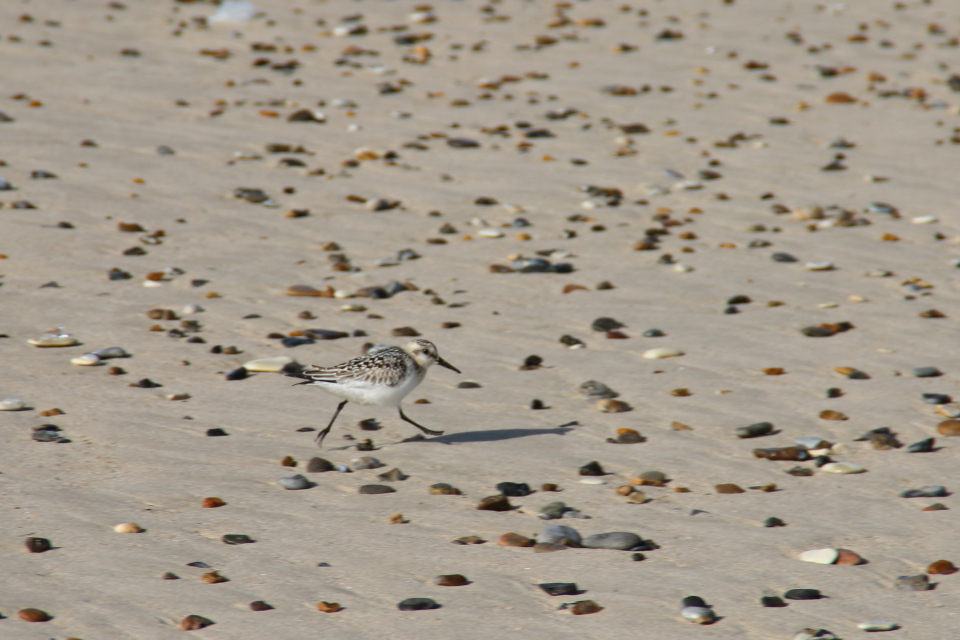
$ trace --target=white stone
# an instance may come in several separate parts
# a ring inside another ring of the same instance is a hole
[[[78,366],[94,366],[102,364],[102,361],[100,357],[93,353],[89,353],[71,359],[71,363]]]
[[[490,238],[500,238],[504,237],[504,233],[498,229],[492,228],[485,228],[481,229],[477,232],[479,236]]]
[[[256,372],[278,372],[283,371],[284,367],[295,362],[293,358],[289,356],[276,356],[276,357],[257,359],[246,362],[242,365],[247,371]]]
[[[822,261],[820,262],[807,262],[805,266],[807,270],[816,271],[826,271],[835,269],[834,263],[827,261]]]
[[[182,310],[182,315],[189,315],[206,311],[203,307],[198,304],[193,303],[185,306]]]
[[[694,271],[694,267],[685,264],[679,263],[673,266],[673,271],[680,273],[688,273]]]
[[[828,473],[841,474],[854,474],[866,472],[866,468],[851,462],[831,462],[833,463],[828,463],[821,467],[821,471]]]
[[[714,622],[716,618],[714,612],[710,609],[706,607],[692,606],[682,608],[681,615],[686,619],[692,622],[702,624],[708,624]]]
[[[151,280],[145,280],[142,284],[143,287],[148,288],[157,288],[163,286],[163,282]]]
[[[367,307],[360,304],[353,303],[349,304],[341,305],[340,310],[346,312],[361,312],[366,311]]]
[[[27,342],[32,345],[43,348],[58,347],[65,347],[78,345],[80,341],[65,332],[61,327],[57,329],[49,331],[35,338],[31,338]]]
[[[833,564],[839,556],[838,550],[831,548],[825,548],[821,549],[810,550],[802,552],[799,556],[800,560],[820,564]]]
[[[7,398],[0,401],[0,411],[16,411],[23,410],[26,406],[24,402],[17,398]]]
[[[595,485],[599,485],[606,484],[606,481],[601,478],[595,477],[584,477],[586,478],[581,478],[579,482],[582,484]]]
[[[174,401],[182,401],[190,399],[191,395],[188,393],[178,393],[176,394],[168,394],[166,397],[167,400]]]
[[[914,224],[928,224],[940,222],[936,216],[922,216],[920,217],[915,217],[910,221]]]
[[[686,354],[681,350],[673,348],[656,348],[648,350],[643,353],[643,358],[648,359],[657,359],[681,356]]]
[[[879,621],[868,621],[856,624],[858,629],[866,631],[887,631],[899,629],[899,624],[893,622]]]

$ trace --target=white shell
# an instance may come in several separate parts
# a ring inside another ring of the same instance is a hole
[[[686,354],[681,350],[673,348],[656,348],[648,350],[643,353],[643,358],[648,359],[657,359],[681,356]]]
[[[851,462],[831,462],[821,467],[821,471],[828,473],[841,474],[854,474],[866,472],[866,468]]]
[[[247,371],[256,372],[278,372],[282,371],[284,367],[295,362],[294,358],[287,356],[277,356],[277,357],[257,359],[246,362],[243,366]]]
[[[114,527],[114,531],[118,533],[139,533],[144,531],[138,524],[131,522],[118,524]]]
[[[579,480],[581,484],[595,485],[599,485],[606,484],[606,481],[601,478],[595,477],[586,477]]]
[[[802,561],[820,564],[833,564],[839,556],[839,551],[832,548],[825,548],[823,549],[818,549],[805,551],[801,553],[799,557]]]
[[[17,398],[7,398],[0,401],[0,411],[18,411],[24,409],[26,405],[23,401]]]
[[[936,216],[922,216],[920,217],[915,217],[910,221],[914,224],[928,224],[940,222]]]
[[[688,273],[694,271],[694,267],[685,264],[679,263],[673,266],[673,271],[680,273]]]
[[[149,280],[143,280],[142,286],[146,288],[155,288],[163,286],[163,283],[159,281]]]
[[[805,266],[807,270],[816,271],[826,271],[835,269],[834,263],[827,261],[823,261],[821,262],[807,262]]]
[[[899,625],[893,622],[879,621],[868,621],[856,624],[858,629],[866,631],[886,631],[898,629]]]
[[[182,314],[187,315],[198,313],[205,311],[205,309],[197,304],[193,303],[185,306],[182,310]]]
[[[102,364],[102,359],[93,353],[89,353],[71,359],[71,363],[78,366],[94,366]]]
[[[190,399],[191,395],[188,393],[178,393],[176,394],[168,394],[166,397],[167,400],[174,401],[182,401]]]
[[[478,231],[477,234],[480,236],[490,238],[502,238],[504,235],[504,233],[498,229],[492,228],[485,228]]]
[[[43,348],[56,347],[76,346],[79,342],[76,338],[66,333],[61,327],[56,330],[52,330],[37,337],[29,339],[27,342],[32,345]]]

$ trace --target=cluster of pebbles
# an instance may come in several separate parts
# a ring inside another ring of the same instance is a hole
[[[319,628],[367,637],[476,635],[474,627],[611,637],[644,628],[655,637],[709,637],[703,625],[730,637],[820,640],[899,630],[947,638],[958,588],[953,513],[960,412],[955,340],[960,227],[949,217],[960,81],[945,60],[960,38],[934,5],[753,7],[731,1],[674,7],[584,3],[445,5],[225,2],[0,8],[0,51],[16,61],[0,102],[0,131],[16,141],[0,157],[0,481],[7,500],[1,521],[0,637],[144,636],[206,629],[233,637],[302,636]],[[430,438],[351,404],[319,455],[311,439],[333,414],[334,399],[282,376],[419,336],[429,337],[468,378],[452,382],[436,371],[409,399],[408,410],[447,435]],[[599,625],[585,633],[569,616],[586,616]]]

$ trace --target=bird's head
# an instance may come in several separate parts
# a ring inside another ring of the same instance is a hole
[[[442,366],[458,373],[461,373],[458,369],[451,365],[439,356],[436,346],[432,342],[422,339],[416,339],[407,343],[402,347],[419,365],[425,369],[435,364]]]

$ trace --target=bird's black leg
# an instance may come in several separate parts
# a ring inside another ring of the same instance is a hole
[[[417,427],[423,432],[428,435],[434,436],[438,436],[443,435],[444,431],[437,431],[428,429],[417,423],[406,416],[402,410],[402,407],[398,406],[399,414],[402,419],[407,422]]]
[[[332,418],[327,427],[318,434],[316,438],[317,444],[322,447],[322,443],[327,434],[329,433],[333,425],[339,414],[348,401],[344,399],[338,406]]]

